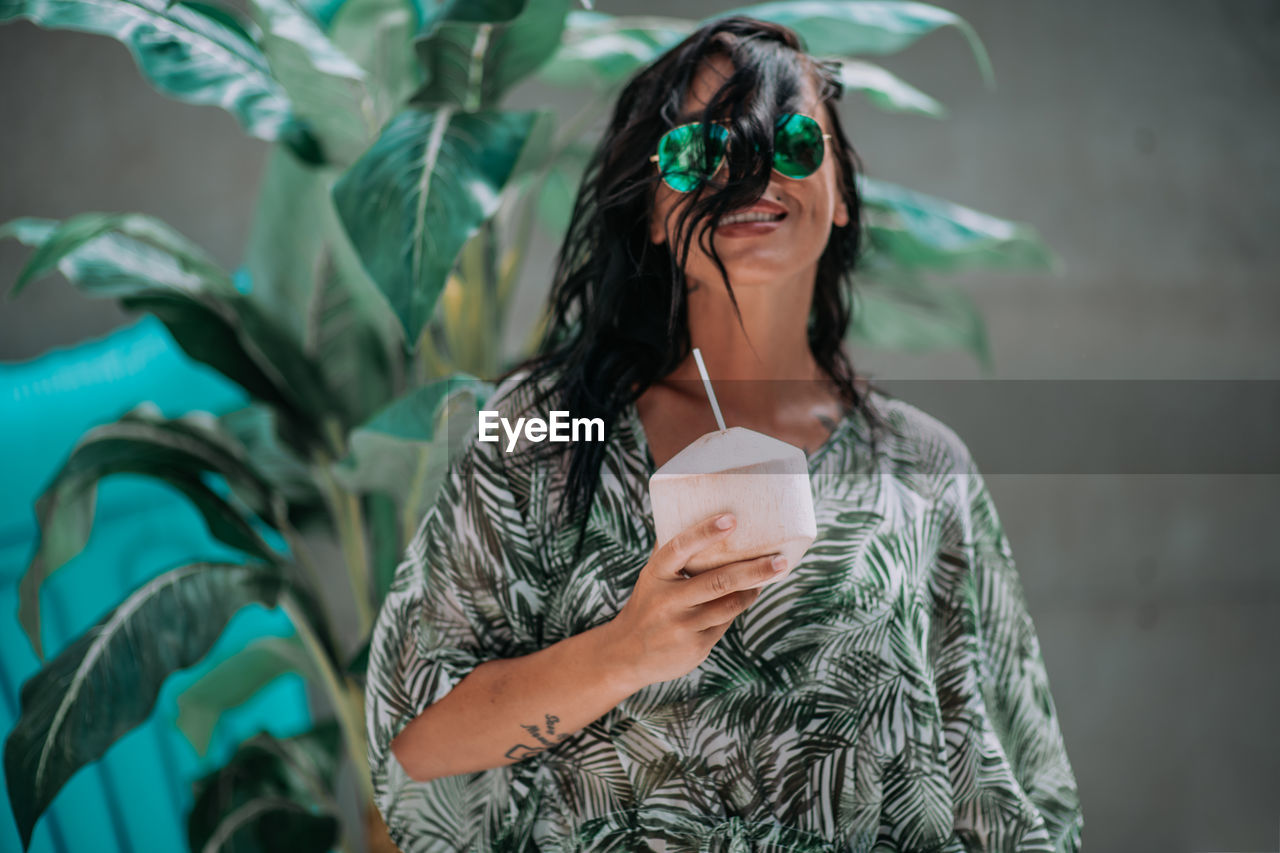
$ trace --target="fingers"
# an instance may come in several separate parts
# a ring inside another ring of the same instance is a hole
[[[728,536],[734,528],[736,521],[732,514],[727,513],[709,517],[682,531],[661,547],[656,550],[652,561],[657,574],[664,579],[676,579],[686,564],[694,555]]]
[[[781,575],[787,569],[787,561],[783,556],[774,554],[724,565],[698,575],[686,581],[684,593],[690,606],[711,602],[738,591],[756,589]]]
[[[732,621],[760,596],[760,588],[738,591],[701,606],[695,611],[696,615],[693,619],[693,626],[704,635],[717,641],[727,630]]]

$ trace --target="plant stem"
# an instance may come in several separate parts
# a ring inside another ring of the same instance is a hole
[[[431,332],[430,323],[424,326],[418,342],[418,361],[420,374],[417,384],[423,384],[431,379],[442,378],[452,372],[450,366],[437,351]]]
[[[481,356],[483,372],[477,375],[488,379],[496,373],[496,365],[501,361],[502,331],[506,305],[499,295],[501,285],[498,264],[498,235],[496,225],[492,217],[483,224],[483,302],[481,308],[486,310],[484,334],[482,342]]]
[[[355,602],[360,637],[367,637],[372,629],[373,615],[370,600],[370,571],[364,527],[363,514],[358,495],[351,493],[340,486],[334,477],[327,460],[321,459],[316,463],[317,481],[324,495],[337,531],[340,546],[347,569],[346,574],[351,585]]]
[[[368,761],[368,744],[363,725],[363,698],[359,690],[344,686],[345,678],[339,674],[318,640],[313,629],[290,595],[286,593],[282,596],[280,605],[292,623],[305,648],[313,659],[324,690],[331,703],[343,734],[348,754],[354,765],[357,784],[362,795],[361,807],[373,801],[372,779]],[[362,701],[352,703],[352,695]]]

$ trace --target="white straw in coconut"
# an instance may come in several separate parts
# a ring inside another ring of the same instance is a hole
[[[719,407],[706,369],[699,348],[694,347],[693,353],[716,420],[721,432],[727,429]]]

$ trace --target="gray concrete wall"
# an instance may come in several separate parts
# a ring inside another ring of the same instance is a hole
[[[884,114],[851,95],[843,117],[869,174],[1037,227],[1066,263],[1064,275],[969,274],[946,280],[975,297],[988,321],[999,379],[1174,380],[1276,379],[1280,360],[1280,243],[1269,234],[1280,222],[1280,110],[1280,11],[1268,2],[966,2],[944,4],[972,23],[990,51],[998,88],[987,91],[959,33],[939,32],[882,64],[945,103],[953,116],[944,121]],[[1143,475],[1095,468],[1046,474],[997,463],[972,426],[957,426],[985,470],[1020,568],[1083,800],[1087,851],[1260,851],[1280,848],[1280,686],[1273,654],[1280,646],[1280,577],[1270,534],[1280,498],[1280,477],[1174,466]],[[240,255],[266,148],[242,135],[229,115],[166,100],[141,81],[123,47],[95,36],[46,32],[24,23],[0,27],[0,117],[0,221],[19,215],[65,216],[84,210],[139,210],[162,217],[232,267]],[[47,284],[0,308],[0,359],[24,358],[111,328],[123,320],[107,303],[82,301],[68,287]],[[957,353],[909,354],[857,349],[858,367],[884,380],[966,380],[982,375],[973,359]],[[605,12],[687,15],[710,14],[728,3],[599,2]],[[525,300],[537,302],[554,245],[542,244],[525,275]],[[1099,410],[1091,437],[1100,454],[1132,437]],[[1241,410],[1227,403],[1201,441],[1231,443]],[[0,281],[11,282],[24,254],[10,242],[0,244]],[[547,94],[529,86],[518,95],[535,101]]]

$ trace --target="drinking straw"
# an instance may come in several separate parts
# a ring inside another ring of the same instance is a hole
[[[693,347],[693,354],[705,388],[708,396],[709,401],[719,428],[722,432],[727,429],[715,396],[705,365],[701,356],[699,348]]]

